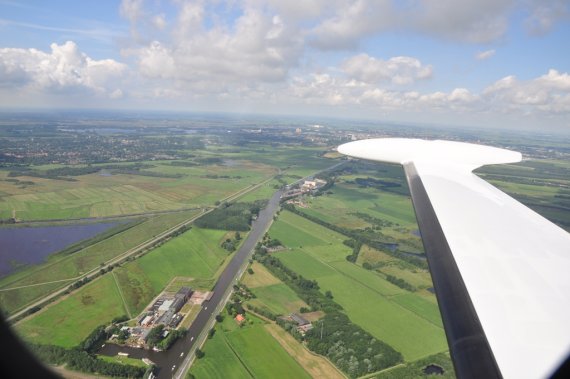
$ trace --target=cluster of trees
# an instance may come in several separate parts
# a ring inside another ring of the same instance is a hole
[[[147,344],[152,347],[156,347],[162,350],[166,350],[172,346],[178,339],[183,337],[187,334],[187,329],[183,328],[176,330],[169,330],[169,331],[166,337],[164,337],[165,331],[164,325],[157,325],[151,329],[147,337]]]
[[[226,305],[226,310],[228,314],[232,317],[236,317],[238,313],[243,315],[246,313],[241,302],[239,301],[234,301],[232,302],[228,302]]]
[[[405,290],[412,291],[410,292],[415,292],[417,289],[412,285],[403,279],[394,276],[389,274],[386,274],[386,279],[391,283]]]
[[[246,304],[246,308],[251,311],[255,313],[273,321],[277,321],[277,316],[268,310],[264,308],[260,308],[252,305],[250,304]]]
[[[315,353],[325,356],[350,377],[355,378],[393,366],[403,361],[402,355],[387,344],[377,339],[358,326],[352,323],[348,317],[340,312],[332,312],[326,314],[313,329],[306,333],[305,338],[308,348]]]
[[[226,230],[245,231],[249,230],[253,216],[258,214],[261,209],[265,204],[265,201],[256,201],[252,203],[227,203],[194,221],[197,226],[205,228]]]
[[[333,294],[327,290],[324,296],[319,290],[318,282],[304,278],[282,264],[279,259],[268,255],[260,255],[255,257],[276,276],[297,293],[314,310],[324,310],[327,314],[314,328],[302,336],[294,323],[277,317],[275,322],[299,340],[305,340],[309,349],[330,359],[334,364],[351,377],[357,377],[392,366],[403,360],[401,354],[388,345],[369,334],[357,325],[353,324],[347,316],[339,311],[343,308],[333,300]],[[257,308],[254,312],[262,314]]]
[[[69,177],[72,177],[86,175],[96,173],[102,170],[111,170],[118,173],[125,170],[130,171],[139,171],[142,169],[156,167],[150,164],[134,163],[136,164],[122,165],[103,165],[93,166],[89,164],[85,166],[66,166],[50,169],[43,171],[33,170],[28,167],[15,168],[7,175],[10,177],[27,176],[60,180],[76,180]]]
[[[85,351],[78,348],[66,349],[62,347],[51,345],[31,345],[31,349],[40,360],[47,363],[58,365],[66,364],[67,367],[71,369],[89,373],[94,373],[106,376],[114,377],[137,378],[141,378],[144,376],[146,369],[142,367],[138,367],[124,364],[104,361],[99,359]]]
[[[147,343],[150,347],[154,347],[158,345],[158,343],[162,340],[162,336],[164,328],[164,325],[158,325],[154,327],[153,327],[149,333],[147,337]]]
[[[297,329],[297,324],[284,318],[277,318],[276,320],[276,324],[278,325],[290,334],[297,340],[302,342],[305,338]]]
[[[100,360],[92,353],[107,338],[112,331],[107,331],[103,325],[96,328],[76,347],[69,349],[53,345],[30,344],[30,348],[41,361],[51,364],[58,365],[65,365],[71,369],[89,373],[94,373],[106,376],[117,377],[142,378],[146,372],[145,368]],[[127,316],[120,316],[119,320],[123,319]]]
[[[340,305],[336,303],[330,298],[322,294],[319,290],[319,286],[316,280],[311,280],[307,279],[288,268],[276,257],[268,255],[256,255],[255,258],[277,277],[295,291],[299,297],[305,301],[309,305],[313,311],[320,310],[324,310],[325,312],[343,309]]]
[[[88,352],[92,352],[96,348],[105,340],[109,337],[105,329],[105,325],[100,325],[92,331],[80,345],[80,349]]]
[[[177,330],[170,330],[169,334],[157,344],[157,347],[162,350],[166,350],[170,348],[177,340],[185,336],[187,332],[187,329],[183,328],[181,328]]]
[[[350,255],[346,256],[346,259],[350,262],[356,262],[362,246],[362,242],[353,239],[349,239],[342,242],[347,246],[352,248],[352,252]]]
[[[389,221],[377,218],[363,212],[353,212],[351,214],[375,226],[380,227],[389,227],[394,226],[394,223],[393,223]]]
[[[416,257],[397,251],[397,244],[390,242],[382,241],[378,238],[389,239],[381,233],[371,230],[352,230],[335,225],[324,221],[315,216],[309,215],[301,211],[291,204],[283,204],[282,207],[292,212],[318,224],[344,235],[378,250],[380,250],[388,254],[420,268],[424,269],[428,268],[426,260],[421,258],[420,256]],[[395,251],[386,247],[396,247]]]
[[[233,239],[229,238],[227,238],[223,243],[222,241],[221,247],[228,251],[228,252],[232,252],[236,250],[237,246],[241,240],[241,234],[237,230]]]

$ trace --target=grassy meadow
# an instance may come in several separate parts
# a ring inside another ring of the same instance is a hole
[[[213,279],[219,267],[229,255],[220,245],[226,233],[225,231],[202,229],[194,227],[189,231],[177,237],[142,257],[115,270],[118,281],[132,314],[139,314],[155,296],[162,291],[173,278],[178,277],[193,278],[190,282],[186,281],[182,283],[197,288],[197,281]]]
[[[216,201],[259,182],[275,173],[275,169],[266,165],[243,160],[230,167],[222,164],[189,167],[173,166],[168,162],[143,162],[156,166],[145,171],[162,175],[169,175],[173,177],[158,177],[130,174],[115,174],[111,176],[102,176],[98,173],[73,177],[76,181],[67,181],[23,176],[18,179],[35,183],[24,188],[7,180],[8,171],[0,171],[0,218],[10,218],[15,209],[17,219],[26,221],[94,217],[104,217],[199,207],[212,204]],[[41,166],[34,169],[41,171]]]
[[[196,378],[284,378],[310,378],[309,374],[302,367],[272,336],[267,330],[263,322],[251,315],[247,316],[249,321],[242,328],[238,327],[233,319],[226,315],[222,325],[216,324],[216,332],[212,338],[207,341],[203,349],[205,356],[201,359],[196,360],[190,371]]]
[[[408,362],[436,353],[447,350],[447,344],[436,304],[416,294],[404,290],[388,282],[381,273],[366,270],[359,266],[346,261],[345,257],[350,254],[351,249],[341,243],[346,237],[284,210],[278,220],[272,227],[269,232],[273,238],[278,238],[287,246],[293,245],[294,249],[281,251],[274,254],[291,269],[307,278],[316,279],[323,293],[328,290],[332,292],[335,301],[341,305],[351,320],[381,340],[386,342],[402,353]]]
[[[114,318],[127,313],[112,275],[108,274],[81,288],[70,296],[65,297],[34,315],[16,324],[16,331],[28,341],[35,343],[56,345],[69,348],[77,345],[81,342],[98,326],[109,322]]]
[[[103,263],[146,241],[150,238],[197,214],[197,211],[182,212],[148,217],[147,220],[131,228],[102,241],[96,243],[78,252],[65,256],[55,254],[49,257],[46,263],[16,273],[0,280],[0,289],[18,287],[25,287],[18,289],[0,292],[0,305],[7,314],[11,313],[55,290],[71,284],[73,280],[41,285],[38,284],[66,279],[71,279],[96,268]]]
[[[171,283],[173,291],[183,285],[190,285],[196,288],[195,282],[181,279],[172,281],[173,277],[210,278],[216,273],[218,267],[229,254],[218,246],[226,232],[195,228],[177,237],[135,261],[129,262],[81,288],[77,291],[18,323],[17,330],[29,341],[43,343],[51,343],[66,347],[74,346],[85,338],[96,326],[107,323],[115,317],[125,314],[138,315],[158,293]],[[119,287],[123,295],[125,302],[120,298]]]
[[[247,301],[248,303],[256,307],[267,310],[276,315],[288,315],[294,312],[298,312],[301,307],[310,308],[307,304],[297,296],[297,294],[288,286],[282,282],[258,262],[254,261],[250,267],[253,270],[254,274],[245,273],[242,278],[241,282],[247,286],[253,293],[256,297]]]

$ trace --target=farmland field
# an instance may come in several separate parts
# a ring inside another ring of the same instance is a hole
[[[86,285],[71,295],[54,304],[47,307],[32,317],[26,319],[16,325],[16,330],[28,341],[36,343],[51,344],[69,348],[77,345],[85,339],[97,326],[110,322],[113,318],[126,314],[124,306],[112,276],[108,274]]]
[[[260,324],[255,326],[238,330],[227,334],[228,341],[234,351],[238,352],[243,363],[250,371],[254,377],[265,378],[311,378],[303,369]]]
[[[147,171],[170,175],[177,175],[181,177],[155,177],[142,175],[120,174],[109,176],[94,174],[84,175],[75,177],[76,181],[65,181],[32,177],[20,177],[24,180],[36,183],[23,189],[5,180],[8,173],[0,170],[0,218],[9,218],[14,210],[17,217],[22,220],[62,219],[92,217],[102,217],[198,207],[205,205],[211,205],[216,201],[262,180],[276,172],[273,168],[260,164],[255,164],[250,161],[237,161],[236,166],[231,167],[220,165],[189,167],[180,167],[158,162],[150,162],[154,167]]]
[[[251,290],[258,298],[248,301],[253,305],[260,307],[265,307],[274,314],[279,315],[287,315],[293,312],[298,312],[301,307],[308,307],[306,303],[299,298],[287,285],[281,283],[279,284],[275,284],[263,287],[258,287]]]
[[[208,340],[204,347],[205,357],[196,361],[190,371],[197,378],[298,378],[306,378],[310,377],[305,371],[269,333],[262,322],[253,316],[247,317],[254,320],[251,325],[247,324],[241,328],[237,328],[234,320],[226,315],[222,327],[218,324],[214,337]]]
[[[274,276],[262,265],[255,261],[250,266],[254,273],[242,276],[242,282],[250,288],[262,287],[270,285],[278,284],[282,282]]]
[[[415,360],[439,352],[448,350],[436,303],[425,300],[416,294],[405,291],[386,281],[383,276],[346,261],[345,257],[350,253],[350,249],[341,243],[341,236],[321,226],[307,220],[299,221],[289,212],[283,211],[270,230],[270,235],[279,238],[281,230],[285,227],[289,232],[282,237],[297,236],[297,230],[302,229],[305,234],[309,233],[327,237],[319,243],[313,239],[311,244],[305,243],[302,248],[274,253],[287,266],[299,274],[318,281],[321,292],[331,290],[335,301],[342,305],[350,319],[378,338],[386,342],[402,353],[407,361]]]
[[[142,311],[155,296],[175,277],[189,277],[195,279],[211,279],[228,255],[228,252],[219,247],[226,233],[225,231],[211,230],[194,227],[189,231],[177,237],[135,261],[130,262],[123,267],[116,270],[118,280],[132,314],[137,314]],[[190,285],[196,288],[195,282],[191,281]]]
[[[102,263],[119,255],[167,229],[195,215],[197,211],[191,211],[154,216],[132,228],[89,246],[81,251],[63,257],[56,254],[50,257],[45,264],[39,265],[4,278],[0,282],[0,288],[10,288],[37,284],[65,279],[70,279],[70,281],[35,286],[0,292],[0,304],[5,312],[10,313],[15,311],[36,299],[56,289],[71,284],[74,278],[98,267]]]

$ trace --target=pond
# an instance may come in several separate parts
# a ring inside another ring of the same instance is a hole
[[[105,223],[95,223],[75,225],[33,227],[6,227],[0,228],[0,277],[5,276],[24,266],[38,264],[44,262],[49,255],[57,252],[77,242],[91,238],[119,224],[118,222],[107,222]]]

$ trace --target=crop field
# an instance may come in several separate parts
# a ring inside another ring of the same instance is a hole
[[[308,307],[306,303],[299,298],[294,291],[290,289],[287,285],[282,283],[278,284],[275,284],[263,287],[258,287],[251,290],[256,295],[257,299],[250,300],[250,303],[258,307],[264,307],[276,315],[287,315],[293,312],[298,312],[301,307]]]
[[[116,270],[116,275],[132,314],[137,314],[142,311],[155,296],[176,276],[189,277],[196,279],[209,279],[214,276],[218,268],[228,256],[227,252],[219,246],[226,232],[216,230],[202,229],[194,227],[189,231],[177,237],[142,257]],[[195,282],[191,281],[191,286],[196,287]]]
[[[484,167],[477,170],[477,174],[497,187],[553,222],[570,231],[570,162],[559,160],[529,160],[515,164]]]
[[[359,211],[377,218],[397,224],[405,228],[417,229],[414,210],[410,198],[404,195],[383,191],[373,188],[361,188],[356,185],[341,182],[335,185],[331,190],[334,194],[312,198],[310,208],[302,211],[316,216],[328,222],[349,228],[359,228],[371,225],[353,214]]]
[[[66,279],[72,279],[82,274],[98,267],[102,263],[119,255],[167,229],[195,215],[196,211],[160,215],[151,217],[146,221],[136,226],[90,246],[80,251],[67,256],[52,255],[45,264],[39,265],[16,273],[0,280],[0,288],[10,288],[24,286],[31,286],[13,290],[0,292],[0,304],[4,312],[11,313],[31,302],[58,288],[71,284],[73,280],[69,281],[35,286],[31,285]]]
[[[346,377],[338,371],[335,366],[323,357],[313,354],[296,340],[288,333],[279,326],[272,324],[266,324],[265,328],[281,345],[313,378],[342,379]]]
[[[286,246],[292,248],[302,246],[313,246],[326,245],[341,242],[347,239],[345,236],[320,226],[302,217],[287,211],[282,211],[278,220],[270,230],[271,237],[278,239]]]
[[[345,257],[350,253],[350,249],[342,244],[338,239],[325,239],[320,243],[306,244],[301,248],[273,253],[291,269],[304,277],[318,280],[321,292],[331,290],[335,301],[342,305],[347,314],[353,321],[378,338],[386,342],[402,353],[408,362],[428,355],[448,350],[436,303],[428,301],[416,294],[405,291],[388,282],[378,273],[366,270],[359,266],[346,261]],[[320,237],[335,233],[307,220],[303,222],[292,222],[291,216],[290,212],[283,211],[270,230],[270,235],[277,237],[280,234],[274,234],[274,228],[278,231],[286,224],[289,235],[297,235],[297,231],[302,229],[303,233],[312,233]]]
[[[268,147],[258,148],[248,148],[241,149],[240,153],[228,154],[226,155],[242,159],[246,159],[266,165],[282,169],[287,174],[302,177],[309,175],[333,165],[339,161],[323,157],[322,158],[323,148],[312,148],[299,146],[289,147]]]
[[[28,341],[36,343],[51,344],[69,348],[75,346],[81,342],[99,325],[110,322],[113,318],[126,314],[124,306],[112,275],[108,274],[86,285],[71,295],[47,307],[38,313],[16,324],[16,331]]]
[[[281,346],[265,329],[262,324],[253,327],[245,328],[226,334],[229,343],[235,352],[238,352],[243,363],[255,377],[262,378],[311,378],[305,371]]]
[[[156,166],[146,171],[174,177],[157,177],[141,175],[121,174],[106,176],[92,174],[73,177],[77,181],[67,181],[20,176],[20,180],[36,183],[24,188],[6,180],[8,171],[0,171],[0,218],[10,218],[14,209],[18,218],[22,220],[38,220],[92,217],[102,217],[189,208],[212,204],[216,201],[251,185],[259,182],[275,173],[274,168],[261,164],[255,164],[250,161],[236,161],[234,166],[215,165],[191,167],[173,166],[167,163],[145,162]]]
[[[282,282],[273,275],[262,265],[254,260],[250,267],[253,270],[254,274],[247,274],[242,277],[242,282],[251,289],[259,287],[262,287],[280,283]]]
[[[216,334],[210,339],[206,343],[203,349],[205,356],[201,359],[195,361],[192,366],[190,372],[197,378],[227,379],[225,378],[245,379],[253,378],[241,362],[238,357],[230,347],[221,331],[217,330]]]
[[[245,325],[241,328],[237,328],[235,321],[226,315],[222,326],[217,325],[215,335],[206,342],[203,350],[205,354],[204,358],[195,361],[190,371],[196,378],[263,378],[267,377],[276,378],[311,378],[303,369],[271,335],[266,329],[261,321],[250,315],[248,317],[254,322]]]

